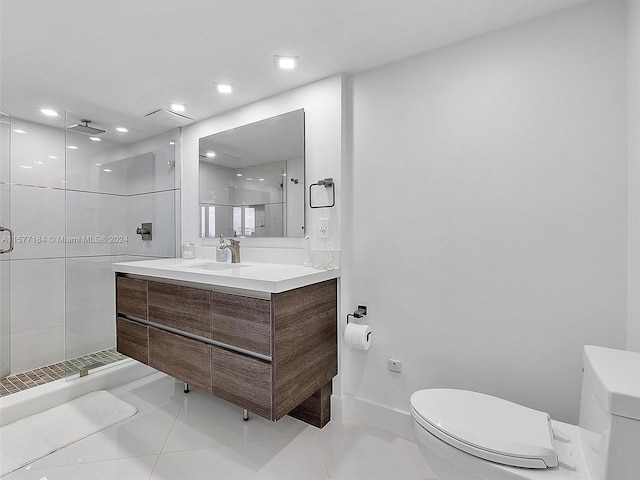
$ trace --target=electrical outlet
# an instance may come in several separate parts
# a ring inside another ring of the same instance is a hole
[[[324,239],[329,239],[330,237],[330,221],[329,217],[324,217],[326,218],[320,218],[319,229],[319,238]]]
[[[389,371],[399,373],[403,372],[402,371],[402,362],[399,360],[393,359],[389,359],[388,362],[388,367]]]

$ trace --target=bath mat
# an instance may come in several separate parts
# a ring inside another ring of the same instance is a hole
[[[4,476],[49,454],[117,423],[135,414],[138,409],[104,390],[90,393],[58,406],[7,425],[0,427],[0,476]]]

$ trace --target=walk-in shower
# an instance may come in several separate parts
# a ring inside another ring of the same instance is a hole
[[[130,129],[126,132],[116,130],[116,126],[67,111],[55,125],[36,123],[2,115],[0,178],[0,226],[7,224],[15,233],[15,250],[9,254],[0,254],[0,358],[2,365],[0,387],[12,389],[44,382],[44,377],[75,376],[122,358],[115,350],[114,285],[111,263],[153,257],[172,257],[176,255],[177,200],[179,196],[175,165],[179,151],[177,129],[154,137]],[[153,223],[153,240],[143,240],[135,231],[144,222]],[[8,240],[7,233],[0,230],[0,249]]]

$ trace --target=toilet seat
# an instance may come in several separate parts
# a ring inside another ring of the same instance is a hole
[[[541,469],[558,466],[558,456],[553,445],[553,434],[549,415],[505,400],[476,392],[450,389],[428,389],[415,392],[411,397],[412,415],[417,422],[430,433],[453,447],[480,458],[506,465],[525,468]]]

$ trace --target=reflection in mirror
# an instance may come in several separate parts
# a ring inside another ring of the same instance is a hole
[[[230,237],[300,237],[304,235],[304,205],[305,201],[304,174],[304,111],[301,109],[274,117],[202,138],[199,144],[200,237],[205,239],[219,236]]]

